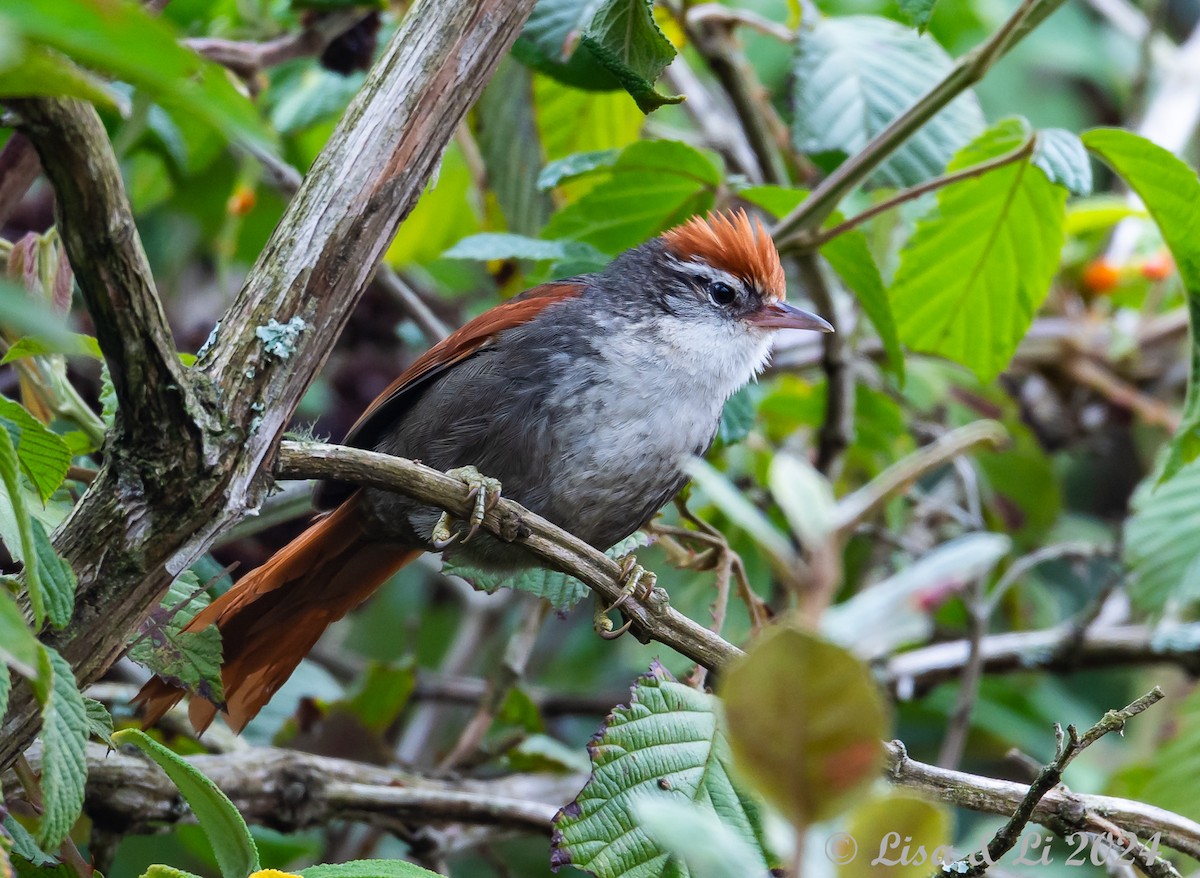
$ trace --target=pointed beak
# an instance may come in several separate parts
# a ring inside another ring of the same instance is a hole
[[[834,332],[834,327],[821,317],[790,305],[784,301],[764,305],[762,309],[750,317],[749,321],[756,326],[764,328],[781,329],[802,329],[830,333]]]

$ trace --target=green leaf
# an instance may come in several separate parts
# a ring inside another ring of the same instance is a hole
[[[88,734],[97,737],[112,748],[113,718],[107,708],[100,702],[91,698],[83,697],[87,718]]]
[[[879,270],[869,251],[865,234],[856,228],[838,235],[820,247],[820,253],[854,295],[879,336],[884,348],[888,368],[895,374],[902,386],[904,379],[904,360],[895,319]]]
[[[95,68],[141,88],[168,109],[197,118],[232,137],[248,140],[267,148],[274,139],[269,129],[263,124],[254,105],[233,86],[224,68],[179,45],[180,36],[164,17],[150,15],[138,4],[127,2],[94,3],[89,0],[30,0],[4,6],[5,22],[27,41],[60,51],[79,63]]]
[[[29,595],[31,608],[34,614],[34,627],[40,629],[46,618],[45,600],[38,573],[38,554],[34,541],[34,534],[30,516],[21,493],[18,473],[19,461],[8,430],[0,430],[0,481],[3,485],[15,520],[19,545],[7,545],[11,554],[24,564],[24,583]]]
[[[62,483],[70,465],[70,453],[62,439],[48,429],[17,402],[0,396],[0,426],[6,429],[16,452],[21,468],[37,489],[43,501],[47,500]]]
[[[790,540],[774,526],[764,513],[760,510],[721,473],[705,461],[698,458],[689,462],[685,468],[689,475],[712,503],[720,509],[733,523],[747,532],[759,546],[763,548],[777,565],[790,568],[796,564],[797,560]]]
[[[78,67],[62,55],[39,46],[25,46],[23,51],[10,64],[0,64],[0,97],[57,96],[79,98],[119,111],[128,110],[128,102],[98,77]]]
[[[851,156],[917,100],[950,70],[953,61],[930,36],[920,35],[898,23],[873,16],[844,16],[821,19],[799,31],[795,64],[793,142],[804,153],[840,152]],[[871,179],[881,185],[902,187],[914,185],[941,173],[952,155],[986,125],[975,95],[969,92],[962,94],[912,136],[876,169]]]
[[[201,878],[193,873],[162,864],[151,864],[140,878]]]
[[[6,663],[0,663],[0,717],[3,717],[7,711],[12,684],[11,674]],[[0,652],[0,659],[4,655]]]
[[[595,13],[581,36],[581,44],[589,49],[600,63],[614,74],[642,111],[648,114],[662,105],[682,103],[683,96],[665,96],[655,90],[654,83],[676,55],[674,48],[654,21],[652,0],[605,0]]]
[[[416,684],[415,669],[411,663],[395,666],[371,662],[347,700],[347,709],[368,729],[382,733],[393,723],[408,703]]]
[[[588,150],[620,149],[636,142],[645,117],[623,92],[583,92],[563,85],[547,76],[534,76],[535,111],[539,137],[547,160],[555,160]],[[573,5],[577,0],[565,0]]]
[[[88,335],[64,331],[58,338],[50,339],[34,336],[24,336],[12,345],[0,361],[1,366],[24,358],[51,354],[82,355],[101,360],[103,356],[96,338]]]
[[[834,525],[835,502],[832,487],[827,478],[807,461],[785,451],[779,451],[771,461],[767,477],[771,493],[784,515],[792,532],[804,547],[811,549],[826,541]]]
[[[1176,475],[1162,483],[1151,476],[1139,485],[1130,502],[1132,513],[1125,522],[1123,544],[1125,561],[1132,574],[1126,588],[1133,603],[1141,612],[1160,612],[1171,604],[1186,606],[1200,600],[1200,544],[1193,538],[1200,526],[1200,460],[1181,466]]]
[[[762,854],[753,848],[732,828],[726,825],[709,809],[685,800],[655,796],[636,800],[633,806],[638,825],[658,849],[668,852],[675,862],[683,864],[692,878],[745,878],[748,864],[762,859]]]
[[[721,171],[715,158],[678,141],[652,140],[637,142],[624,149],[612,169],[612,176],[553,216],[541,234],[548,239],[567,238],[585,242],[608,254],[614,255],[639,244],[658,233],[712,207],[715,193],[721,182]]]
[[[140,749],[162,768],[187,801],[209,841],[223,878],[245,878],[260,868],[257,848],[245,822],[226,795],[209,779],[190,764],[137,729],[126,729],[115,733],[112,737],[117,746],[132,744]]]
[[[10,816],[6,816],[3,820],[3,827],[12,839],[12,852],[26,860],[35,867],[51,866],[57,862],[55,858],[40,848],[36,840],[25,827]]]
[[[916,27],[919,32],[923,33],[927,26],[937,0],[899,0],[898,4],[901,13],[911,26]]]
[[[723,675],[720,690],[728,720],[729,742],[739,770],[798,827],[834,817],[867,791],[877,778],[883,763],[882,741],[891,727],[882,696],[866,665],[842,648],[801,629],[784,624],[769,629],[752,644],[747,654]]]
[[[605,149],[570,154],[564,158],[548,162],[538,175],[537,185],[540,190],[547,191],[563,183],[596,171],[610,169],[620,156],[620,149]]]
[[[442,878],[438,874],[408,862],[400,860],[372,859],[374,860],[360,860],[336,864],[326,864],[308,867],[298,872],[304,878]]]
[[[556,611],[564,613],[573,607],[589,593],[588,587],[576,578],[564,573],[537,567],[527,568],[515,574],[500,572],[458,563],[452,555],[444,561],[443,572],[461,577],[478,589],[491,593],[502,587],[526,592],[549,601]],[[648,539],[644,532],[638,531],[607,550],[605,554],[614,559],[619,559],[640,547],[648,545]]]
[[[653,800],[689,803],[720,820],[743,844],[753,857],[743,863],[743,875],[765,875],[770,865],[763,852],[761,823],[756,802],[732,779],[730,753],[719,703],[713,696],[674,681],[657,662],[633,687],[628,707],[616,707],[589,748],[594,774],[579,795],[556,815],[550,863],[554,869],[570,864],[601,878],[688,874],[666,868],[670,852],[655,845],[639,821],[640,810],[654,807]]]
[[[622,88],[619,80],[597,60],[589,49],[579,44],[579,36],[604,0],[538,0],[512,50],[513,55],[523,63],[575,89],[610,91]]]
[[[503,214],[505,226],[509,231],[529,235],[535,234],[544,224],[552,209],[552,202],[538,182],[541,150],[534,114],[532,72],[511,58],[504,58],[476,103],[474,110],[476,137],[487,174],[488,186]]]
[[[46,608],[47,617],[52,626],[61,630],[67,625],[73,613],[77,580],[70,566],[55,550],[41,522],[33,517],[30,523],[37,560],[38,577]]]
[[[1033,164],[1042,169],[1052,182],[1062,185],[1073,195],[1084,197],[1092,194],[1093,180],[1090,161],[1082,140],[1074,133],[1064,129],[1051,128],[1038,131],[1035,150],[1032,160]]]
[[[743,386],[728,399],[723,407],[717,431],[717,440],[726,445],[739,442],[748,435],[755,421],[756,413],[751,391],[748,386]]]
[[[32,297],[26,289],[0,277],[0,326],[4,327],[13,335],[33,335],[45,339],[49,345],[67,344],[74,334],[68,331],[46,301],[40,301]]]
[[[14,597],[4,586],[4,581],[0,578],[0,660],[27,679],[34,679],[38,676],[40,660],[40,645],[33,632],[29,627]]]
[[[87,776],[86,747],[88,731],[87,712],[70,665],[58,652],[48,646],[40,650],[38,678],[31,681],[35,695],[42,706],[42,731],[43,750],[41,777],[44,811],[41,817],[38,841],[43,848],[53,850],[64,840],[81,813]]]
[[[557,260],[570,260],[593,261],[602,267],[609,259],[594,247],[578,241],[564,240],[547,240],[506,233],[479,233],[462,239],[443,254],[443,258],[488,261],[498,259]]]
[[[205,698],[219,706],[225,704],[221,676],[222,647],[219,629],[211,624],[198,631],[182,630],[208,602],[203,589],[194,573],[188,570],[174,581],[159,608],[152,612],[139,629],[139,635],[127,653],[128,657],[146,667],[173,684]]]
[[[1200,212],[1195,208],[1200,201],[1200,182],[1195,171],[1170,152],[1137,135],[1118,129],[1094,129],[1083,136],[1084,144],[1122,177],[1145,203],[1175,261],[1187,295],[1190,320],[1191,354],[1189,382],[1182,422],[1170,446],[1161,471],[1161,480],[1171,479],[1185,465],[1200,456]]]
[[[989,381],[1005,368],[1048,291],[1058,264],[1063,238],[1065,192],[1024,159],[939,190],[936,208],[922,219],[902,253],[891,293],[892,309],[897,319],[900,339],[911,348],[946,357],[970,368],[982,381]],[[957,154],[949,169],[955,171],[1019,149],[1029,135],[1022,120],[1011,119],[1002,121]]]

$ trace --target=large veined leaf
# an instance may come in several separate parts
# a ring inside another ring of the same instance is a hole
[[[1066,190],[1050,182],[1045,173],[1025,158],[939,190],[936,208],[923,218],[902,252],[890,297],[901,340],[913,349],[940,355],[963,364],[986,382],[1004,369],[1047,294],[1057,266],[1062,243]],[[999,123],[957,154],[948,169],[959,170],[1019,149],[1031,134],[1023,120],[1011,119]]]
[[[0,396],[0,427],[6,429],[14,447],[22,470],[37,489],[43,501],[49,498],[62,482],[66,475],[70,464],[70,453],[64,441],[38,421],[19,403]]]
[[[821,19],[799,31],[795,67],[793,138],[798,149],[807,153],[840,152],[853,155],[948,72],[953,63],[944,50],[932,39],[890,20],[869,16],[846,16]],[[876,169],[872,178],[878,184],[899,187],[912,185],[941,173],[952,155],[986,125],[975,95],[966,92],[946,107]]]
[[[1093,183],[1091,164],[1085,147],[1079,136],[1065,129],[1050,128],[1038,131],[1035,151],[1032,161],[1046,173],[1050,180],[1066,187],[1073,195],[1084,197],[1091,195]]]
[[[728,716],[729,743],[739,770],[798,827],[832,818],[865,793],[881,770],[883,754],[880,742],[890,726],[883,698],[866,665],[844,649],[800,628],[782,623],[765,632],[723,676],[719,690]]]
[[[625,95],[619,92],[583,92],[563,85],[548,76],[534,76],[535,119],[545,159],[552,161],[583,152],[623,148],[637,141],[645,117]]]
[[[42,730],[43,752],[41,778],[44,810],[37,840],[42,847],[53,850],[62,842],[81,813],[87,774],[86,745],[89,729],[87,711],[69,663],[57,651],[43,646],[39,661],[39,675],[32,683],[35,694],[42,706]]]
[[[128,657],[145,666],[173,684],[220,705],[225,702],[220,670],[222,658],[222,644],[219,629],[211,624],[198,631],[182,630],[209,601],[194,571],[187,570],[171,584],[162,602],[141,625],[138,637],[128,650]]]
[[[1120,174],[1145,203],[1176,263],[1188,297],[1191,331],[1191,368],[1183,421],[1170,447],[1160,477],[1166,479],[1179,472],[1182,466],[1200,457],[1200,209],[1200,182],[1195,171],[1168,151],[1137,135],[1118,129],[1098,129],[1085,133],[1083,143]]]
[[[576,799],[556,815],[552,846],[552,866],[574,865],[600,878],[650,878],[665,875],[683,877],[692,873],[653,842],[638,820],[639,811],[652,807],[655,799],[692,803],[720,819],[757,858],[743,864],[745,875],[766,874],[769,866],[761,842],[762,829],[756,803],[730,778],[731,760],[718,701],[712,696],[676,682],[657,662],[634,686],[628,707],[617,707],[589,746],[594,774]]]
[[[117,745],[134,744],[159,765],[179,790],[191,808],[211,845],[223,878],[245,878],[260,869],[258,850],[245,822],[228,797],[208,778],[188,762],[136,729],[126,729],[112,735]]]
[[[1123,540],[1125,559],[1132,574],[1127,589],[1138,609],[1149,611],[1162,610],[1168,603],[1189,604],[1200,598],[1200,543],[1194,536],[1200,532],[1200,461],[1184,465],[1169,481],[1160,483],[1152,477],[1144,481],[1135,492],[1131,502],[1133,513],[1126,521]]]
[[[99,4],[90,0],[28,0],[3,5],[3,24],[30,43],[56,49],[75,60],[143,88],[164,106],[204,121],[227,134],[248,139],[266,146],[273,138],[249,100],[233,87],[224,69],[178,44],[178,35],[165,19],[148,14],[140,4],[115,0]]]
[[[615,76],[602,65],[587,48],[579,46],[579,36],[604,0],[538,0],[512,50],[514,56],[524,63],[576,89],[611,91],[622,87]]]
[[[611,169],[611,177],[553,216],[541,234],[548,239],[571,239],[587,243],[608,254],[615,254],[639,244],[658,233],[712,207],[716,190],[721,182],[721,171],[714,157],[677,141],[651,140],[636,142],[625,149]]]

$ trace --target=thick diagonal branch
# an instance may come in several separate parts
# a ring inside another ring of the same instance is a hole
[[[45,637],[69,659],[83,685],[94,680],[119,656],[130,633],[153,607],[169,580],[195,561],[221,533],[256,506],[269,475],[261,471],[289,417],[330,350],[382,254],[424,188],[453,131],[518,33],[534,0],[426,0],[411,9],[316,162],[218,330],[201,369],[185,374],[159,345],[167,336],[159,314],[147,312],[144,287],[118,292],[136,313],[123,313],[98,300],[99,322],[153,327],[149,360],[179,376],[179,395],[190,385],[206,395],[203,407],[183,402],[163,421],[139,401],[149,392],[170,401],[171,387],[126,387],[125,414],[159,450],[149,461],[139,459],[141,449],[124,441],[111,449],[105,467],[56,537],[56,545],[77,572],[79,585],[75,616],[68,628]],[[111,225],[101,208],[128,216],[124,193],[107,177],[96,190],[66,172],[54,184],[78,189],[63,201],[64,239],[90,236],[93,220],[105,246],[90,250],[98,264],[85,268],[101,279],[148,281],[116,245],[140,252],[131,220]],[[0,767],[28,746],[37,729],[37,716],[29,696],[14,694],[14,705],[0,732]],[[61,142],[74,128],[57,112],[31,114],[30,135]],[[137,359],[144,352],[101,335],[106,354]],[[129,363],[132,377],[145,376],[146,364]],[[84,135],[92,145],[101,133],[89,126]],[[191,456],[199,438],[203,454]],[[87,169],[91,152],[78,158]]]

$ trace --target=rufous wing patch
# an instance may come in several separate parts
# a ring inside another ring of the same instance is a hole
[[[664,233],[662,238],[669,250],[680,259],[701,261],[737,276],[757,287],[768,301],[779,301],[785,298],[786,282],[778,252],[770,235],[757,217],[752,218],[742,209],[724,212],[711,212],[705,217],[698,216]]]

